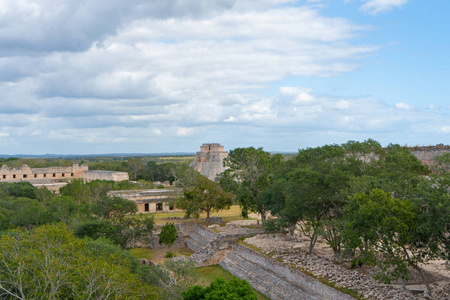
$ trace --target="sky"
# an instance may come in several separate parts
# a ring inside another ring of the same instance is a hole
[[[384,146],[390,143],[413,146],[448,144],[450,137],[450,22],[448,16],[450,1],[429,0],[125,0],[0,0],[0,154],[72,154],[196,152],[202,143],[221,143],[227,151],[240,147],[262,147],[268,151],[294,152],[300,149],[355,140],[375,139]]]

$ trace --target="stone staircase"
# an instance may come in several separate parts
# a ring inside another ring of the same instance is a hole
[[[284,265],[278,262],[267,258],[255,252],[240,245],[235,245],[233,248],[222,261],[220,265],[238,277],[248,280],[254,288],[266,295],[275,300],[282,299],[305,299],[309,300],[318,299],[354,299],[322,284],[316,280]]]
[[[182,229],[183,233],[185,242],[189,249],[196,253],[207,247],[211,242],[217,238],[217,234],[213,231],[207,228],[197,224],[192,224]]]

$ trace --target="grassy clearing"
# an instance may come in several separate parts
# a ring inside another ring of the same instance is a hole
[[[184,212],[172,212],[168,213],[154,213],[153,216],[154,216],[156,225],[163,225],[169,222],[173,223],[188,222],[192,222],[199,223],[203,225],[210,225],[205,223],[206,216],[206,212],[200,215],[199,219],[184,219]],[[253,218],[244,219],[241,214],[241,210],[239,205],[232,205],[230,209],[211,214],[211,216],[218,216],[222,217],[223,221],[225,223],[237,220],[252,220]],[[180,218],[182,219],[168,219],[174,217]]]
[[[134,249],[129,249],[130,253],[135,257],[142,259],[152,260],[155,255],[156,250],[155,250],[148,248],[132,248]]]
[[[169,251],[175,254],[175,256],[189,256],[193,254],[193,253],[190,249],[186,247],[180,248],[175,248],[171,247],[173,248],[167,248],[156,250],[155,250],[148,248],[134,248],[129,250],[132,255],[138,258],[142,258],[154,261],[156,263],[164,263],[164,261],[168,260],[171,258],[167,258],[166,255]]]
[[[219,265],[212,265],[214,266],[198,267],[197,269],[200,274],[201,285],[206,286],[210,284],[214,279],[221,277],[225,279],[225,280],[229,280],[234,277],[233,276],[232,274],[224,269]],[[270,300],[270,298],[269,298],[255,290],[257,297],[258,300]]]

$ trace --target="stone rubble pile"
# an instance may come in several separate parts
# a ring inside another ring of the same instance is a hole
[[[355,270],[349,270],[340,265],[334,263],[331,258],[323,257],[319,257],[315,255],[308,255],[306,251],[293,248],[294,242],[286,240],[286,236],[280,235],[271,235],[264,234],[245,239],[245,242],[257,247],[268,254],[276,252],[272,257],[276,259],[281,259],[282,262],[290,266],[309,271],[316,276],[327,280],[334,283],[338,286],[351,289],[368,299],[389,299],[402,300],[425,299],[437,299],[441,300],[450,299],[450,283],[444,286],[432,285],[433,291],[433,298],[426,298],[422,295],[415,295],[396,286],[392,286],[381,283],[367,275],[361,273]]]

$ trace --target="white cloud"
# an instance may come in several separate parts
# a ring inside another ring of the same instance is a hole
[[[397,109],[406,110],[410,110],[414,108],[414,107],[405,103],[399,102],[400,103],[396,103],[395,105]]]
[[[195,131],[195,129],[193,128],[182,127],[178,128],[176,132],[176,136],[181,137],[191,136],[194,135]]]
[[[350,102],[346,100],[341,100],[336,103],[336,108],[341,109],[348,109],[350,106]]]
[[[311,95],[311,93],[312,89],[308,88],[290,87],[280,87],[280,92],[281,96],[285,98],[293,104],[300,105],[304,105],[313,104],[316,102],[315,97]]]
[[[440,129],[441,132],[445,134],[449,134],[450,132],[450,126],[442,126]]]
[[[146,152],[177,151],[182,143],[195,144],[194,152],[202,142],[220,137],[230,146],[257,145],[271,142],[282,150],[294,150],[312,136],[352,138],[352,134],[375,134],[410,129],[411,122],[425,119],[415,107],[400,103],[394,108],[372,99],[322,96],[298,81],[283,84],[285,78],[320,77],[334,76],[354,70],[360,63],[360,59],[378,50],[378,46],[357,44],[356,39],[366,28],[342,18],[325,17],[313,5],[301,6],[304,1],[278,0],[223,0],[219,1],[191,0],[148,1],[142,0],[57,1],[3,0],[0,10],[0,111],[2,139],[2,152],[17,153],[23,150],[44,153]],[[440,128],[446,124],[438,117],[429,127]],[[114,145],[114,151],[108,149],[109,145]]]
[[[400,7],[407,3],[410,0],[369,0],[359,8],[364,12],[374,15],[375,15],[379,13],[386,12],[392,10],[392,9]]]

